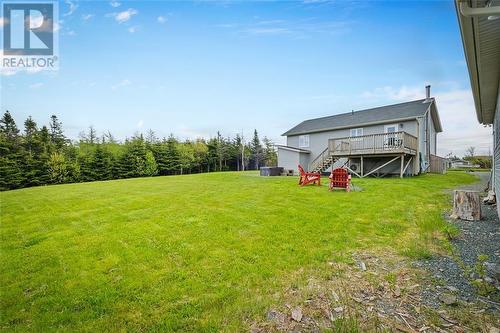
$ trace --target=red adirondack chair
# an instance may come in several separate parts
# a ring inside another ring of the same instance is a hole
[[[329,186],[329,190],[331,191],[335,188],[342,188],[346,190],[348,192],[350,192],[350,187],[351,175],[349,175],[346,169],[342,168],[338,168],[334,170],[333,169],[329,177],[330,181]]]
[[[300,171],[299,185],[302,186],[312,183],[315,184],[320,185],[321,175],[319,172],[305,172],[301,165],[298,165],[299,173]]]

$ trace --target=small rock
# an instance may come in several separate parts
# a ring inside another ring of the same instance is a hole
[[[366,271],[366,267],[365,263],[361,261],[359,265],[361,270],[364,271]]]
[[[298,322],[300,322],[301,321],[303,316],[302,311],[300,307],[297,307],[293,309],[291,315],[292,319]]]
[[[488,275],[500,281],[500,264],[494,263],[490,263],[488,261],[485,265]]]
[[[344,310],[342,306],[338,306],[340,307],[335,307],[333,310],[338,313],[340,312],[344,312],[342,311]]]
[[[457,288],[453,286],[447,286],[447,289],[452,292],[458,292],[458,288]]]
[[[494,280],[491,278],[486,276],[485,279],[484,277],[485,282],[492,284],[494,283]]]
[[[401,292],[400,287],[396,285],[394,292],[394,293],[396,297],[400,297],[401,296]]]
[[[489,332],[490,333],[500,333],[500,329],[499,329],[495,327],[490,327]]]
[[[278,311],[274,310],[271,310],[267,312],[266,316],[269,321],[274,321],[278,323],[283,323],[285,320],[285,315]]]
[[[447,293],[443,293],[439,296],[439,300],[445,304],[448,305],[453,305],[457,303],[457,297],[454,295]]]

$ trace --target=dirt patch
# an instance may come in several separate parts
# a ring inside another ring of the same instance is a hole
[[[434,284],[434,278],[423,270],[412,266],[410,261],[399,256],[386,254],[382,255],[368,254],[353,254],[351,263],[329,262],[330,275],[328,279],[310,279],[307,285],[301,288],[290,288],[284,291],[284,303],[268,310],[263,321],[252,324],[252,332],[320,332],[330,330],[341,332],[370,331],[433,332],[494,332],[500,325],[499,319],[482,304],[464,302],[456,296],[457,290],[451,288],[440,294],[445,295],[439,302],[438,308],[426,305],[424,301],[426,286]]]

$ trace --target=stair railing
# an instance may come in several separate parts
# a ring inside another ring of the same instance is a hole
[[[317,169],[319,167],[323,165],[326,160],[330,157],[328,147],[327,147],[311,162],[309,163],[308,168],[309,171],[313,171]]]

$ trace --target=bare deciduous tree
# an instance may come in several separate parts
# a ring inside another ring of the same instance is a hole
[[[476,148],[473,146],[471,146],[466,149],[466,157],[471,157],[471,158],[475,156],[475,152]]]

